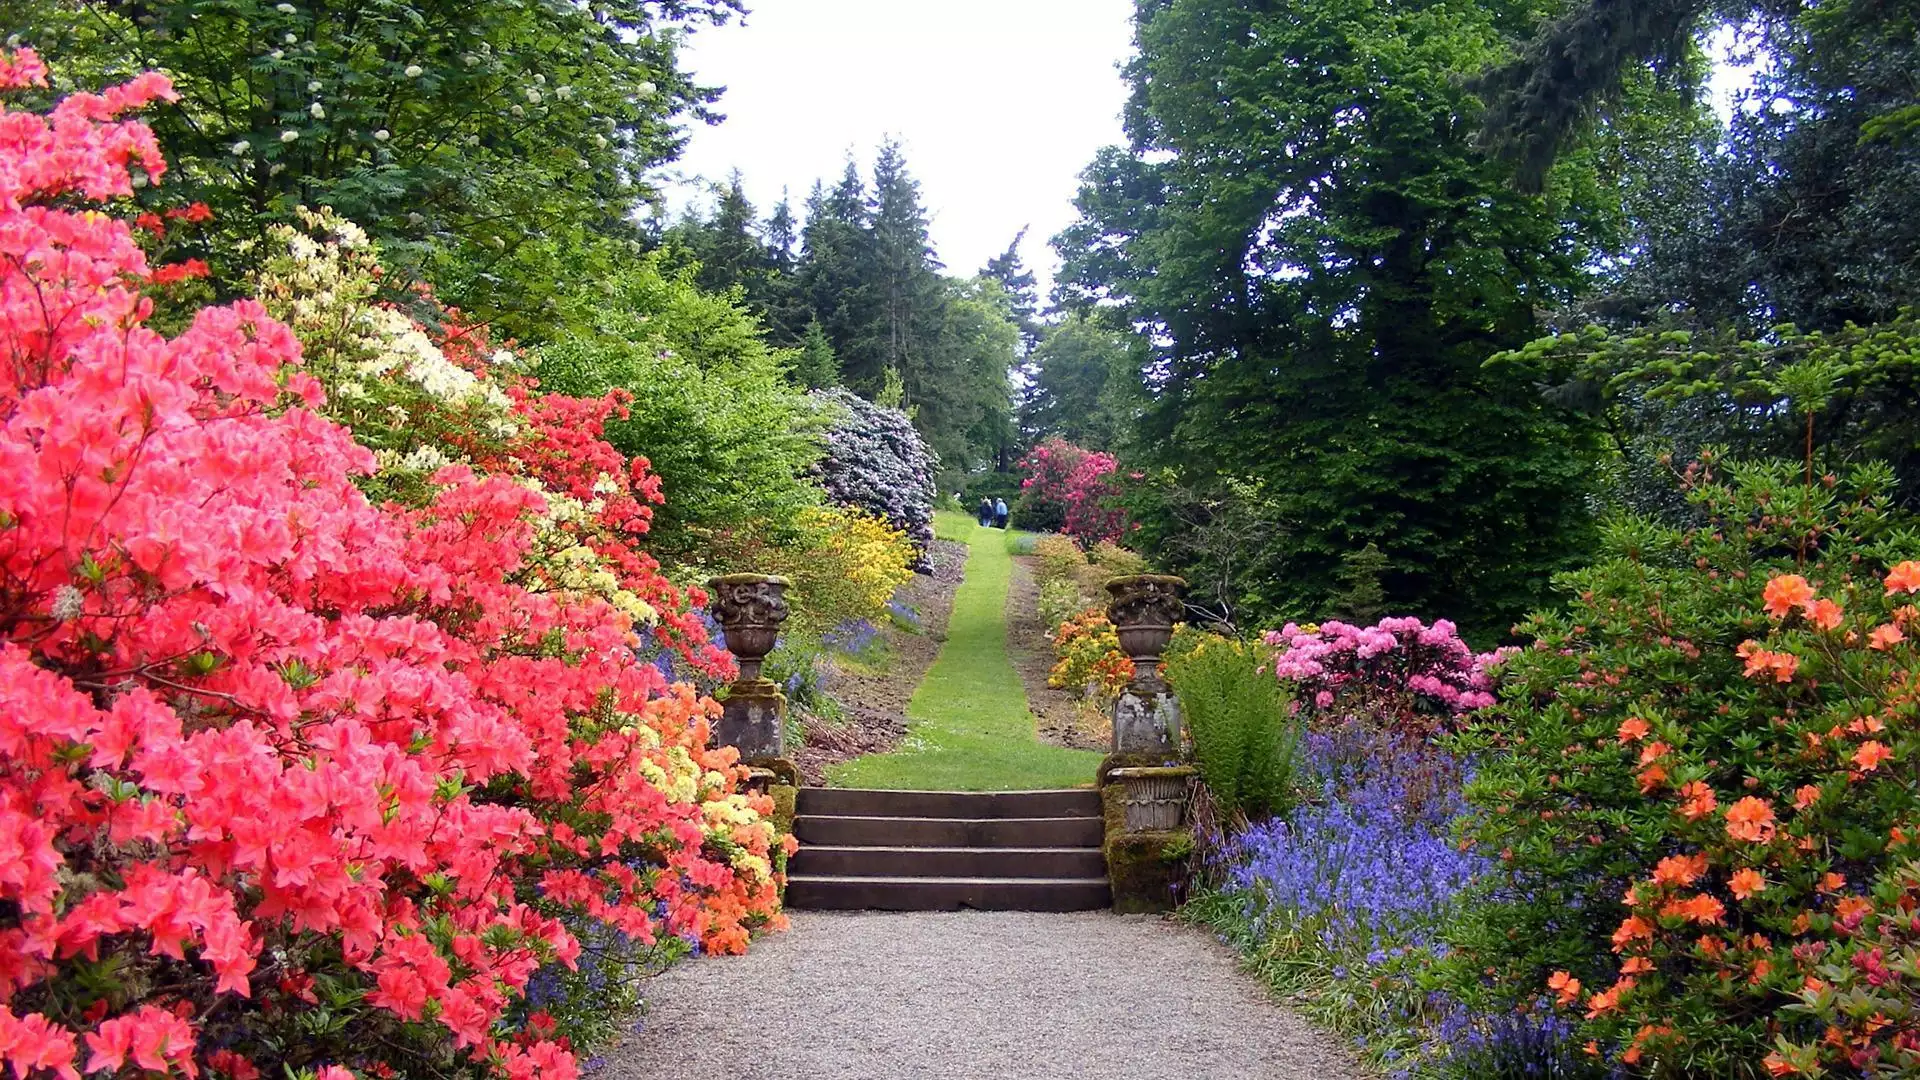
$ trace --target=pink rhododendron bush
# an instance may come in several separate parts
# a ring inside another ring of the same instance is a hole
[[[624,462],[597,435],[618,402],[555,398],[488,366],[495,354],[454,317],[432,333],[396,313],[359,319],[304,363],[301,337],[254,299],[203,309],[172,339],[149,328],[152,285],[183,273],[153,266],[116,206],[166,171],[150,131],[124,115],[173,91],[151,74],[100,95],[74,94],[45,116],[0,107],[0,1057],[16,1075],[357,1075],[574,1076],[575,1017],[596,1011],[566,993],[621,974],[636,949],[664,941],[737,952],[753,929],[777,922],[782,840],[762,816],[771,807],[738,792],[733,751],[705,749],[713,704],[668,677],[662,644],[717,673],[731,663],[705,641],[688,603],[633,543],[660,494],[642,461]],[[273,302],[305,337],[338,294],[304,302],[295,271],[324,272],[350,237],[290,246]],[[37,58],[0,55],[0,91],[45,84]],[[525,992],[540,977],[557,987],[546,1010],[529,1013]],[[373,403],[406,399],[418,423]],[[361,411],[366,433],[334,421]]]
[[[1448,728],[1455,717],[1494,703],[1491,671],[1510,650],[1478,654],[1462,640],[1454,623],[1442,618],[1429,626],[1416,617],[1382,618],[1375,626],[1361,627],[1334,620],[1306,628],[1292,623],[1265,635],[1265,643],[1277,650],[1273,664],[1276,676],[1295,687],[1300,701],[1313,707],[1324,728],[1361,717],[1407,735],[1426,737]]]
[[[1058,531],[1090,546],[1103,541],[1117,541],[1128,529],[1127,513],[1113,503],[1119,494],[1116,458],[1109,453],[1090,451],[1054,436],[1035,447],[1019,464],[1026,473],[1015,523],[1022,528],[1038,531]]]

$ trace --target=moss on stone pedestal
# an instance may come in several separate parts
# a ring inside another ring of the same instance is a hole
[[[1113,910],[1122,914],[1172,911],[1176,906],[1176,891],[1186,880],[1186,862],[1193,848],[1192,833],[1187,829],[1128,833],[1124,826],[1123,787],[1118,784],[1105,784],[1101,790],[1105,827],[1104,853],[1112,891]],[[1122,762],[1114,760],[1125,755],[1111,755],[1100,771],[1103,779],[1111,767],[1158,765],[1158,760],[1151,762]]]
[[[774,804],[771,820],[780,834],[788,834],[792,832],[796,811],[798,786],[790,783],[776,783],[767,790]]]

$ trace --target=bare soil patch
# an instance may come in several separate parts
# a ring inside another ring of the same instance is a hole
[[[917,633],[888,622],[877,627],[885,644],[885,662],[877,671],[836,663],[824,689],[840,706],[839,718],[802,716],[803,745],[791,754],[807,785],[825,785],[825,768],[843,760],[892,750],[905,738],[907,703],[938,655],[952,610],[954,594],[963,578],[968,547],[962,543],[937,539],[929,550],[933,573],[917,575],[895,594],[895,606],[911,612],[921,628]]]
[[[1041,740],[1071,749],[1106,750],[1106,739],[1090,728],[1077,692],[1049,687],[1048,676],[1055,659],[1047,629],[1037,609],[1039,589],[1036,573],[1038,561],[1034,556],[1015,556],[1006,612],[1009,656],[1023,683],[1029,704],[1037,719]]]

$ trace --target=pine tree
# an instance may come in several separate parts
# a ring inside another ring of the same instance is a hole
[[[851,388],[869,395],[877,391],[885,363],[871,348],[869,328],[873,319],[872,248],[865,187],[855,163],[850,158],[840,182],[829,190],[823,182],[816,182],[808,198],[801,259],[796,273],[798,290],[813,318],[819,322],[838,359],[841,380]]]
[[[989,259],[982,271],[983,275],[997,280],[1007,292],[1011,313],[1021,333],[1020,355],[1023,360],[1030,356],[1039,342],[1043,326],[1038,320],[1039,302],[1036,277],[1024,265],[1020,252],[1020,247],[1030,228],[1023,225],[1004,253]]]
[[[818,320],[808,322],[799,347],[799,353],[792,372],[792,380],[810,389],[825,389],[839,384],[839,366],[831,344]]]
[[[1355,625],[1366,626],[1375,623],[1387,613],[1387,602],[1382,579],[1390,568],[1390,562],[1374,543],[1370,542],[1363,548],[1352,551],[1342,556],[1336,577],[1342,587],[1329,599],[1329,609],[1332,616]]]
[[[914,369],[928,364],[927,348],[941,316],[942,293],[924,209],[920,204],[919,183],[910,176],[900,144],[891,140],[881,144],[874,164],[874,185],[869,201],[877,321],[868,327],[870,345],[881,366],[900,373],[912,404],[917,387],[927,385],[926,373]]]

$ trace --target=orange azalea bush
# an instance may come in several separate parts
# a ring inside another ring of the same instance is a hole
[[[1094,694],[1109,697],[1117,696],[1132,677],[1132,662],[1120,649],[1115,628],[1101,609],[1093,608],[1064,620],[1054,632],[1052,640],[1057,660],[1049,674],[1049,685],[1058,688],[1086,689]]]
[[[0,1060],[15,1077],[483,1077],[573,1080],[585,1016],[607,1009],[592,980],[629,980],[630,945],[740,951],[753,930],[779,923],[780,852],[767,798],[742,793],[736,752],[706,746],[715,705],[663,670],[661,642],[716,672],[732,665],[705,640],[698,616],[638,545],[661,494],[644,461],[622,459],[599,435],[620,402],[544,396],[393,311],[365,351],[308,366],[307,341],[254,299],[198,309],[174,337],[153,327],[153,287],[182,276],[152,262],[128,220],[136,185],[151,192],[168,173],[151,131],[126,114],[174,94],[165,77],[145,74],[124,87],[66,97],[46,116],[0,104]],[[46,69],[28,51],[0,52],[0,93],[45,87]],[[352,384],[361,394],[410,396],[389,432],[353,421]],[[431,405],[443,401],[446,424],[398,424]],[[446,445],[394,446],[415,431],[440,433]]]
[[[1884,502],[1893,477],[1881,466],[1805,483],[1789,463],[1699,469],[1688,479],[1698,524],[1682,531],[1634,521],[1611,526],[1604,559],[1562,580],[1574,593],[1566,613],[1537,616],[1524,627],[1535,641],[1508,663],[1505,696],[1467,738],[1483,764],[1468,793],[1477,810],[1469,837],[1500,860],[1491,896],[1454,932],[1457,983],[1525,1007],[1536,1000],[1578,1022],[1581,1053],[1597,1070],[1668,1076],[1869,1075],[1920,1068],[1920,1020],[1913,1014],[1920,901],[1913,864],[1920,827],[1914,768],[1920,761],[1920,661],[1920,540]]]

